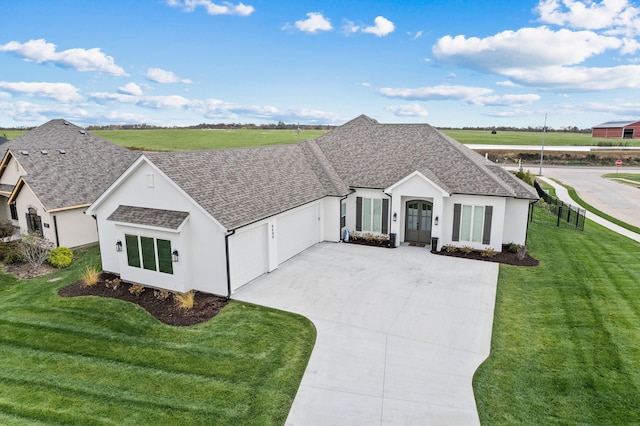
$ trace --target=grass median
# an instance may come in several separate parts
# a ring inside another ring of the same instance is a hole
[[[540,260],[540,266],[532,268],[501,266],[500,270],[490,358],[478,369],[474,378],[474,390],[482,423],[494,425],[565,424],[639,424],[640,420],[640,323],[640,267],[636,259],[640,244],[588,221],[584,232],[532,223],[529,230],[529,246],[531,254]]]
[[[162,324],[137,305],[118,300],[93,297],[62,298],[57,295],[58,289],[78,280],[85,266],[99,264],[98,249],[94,247],[77,253],[77,258],[71,267],[46,277],[21,281],[8,274],[0,273],[0,425],[47,424],[133,424],[148,425],[171,424],[223,424],[278,425],[284,423],[310,355],[315,338],[315,330],[309,321],[297,315],[233,301],[209,322],[194,326],[177,328]],[[55,282],[48,281],[53,277],[62,278]]]

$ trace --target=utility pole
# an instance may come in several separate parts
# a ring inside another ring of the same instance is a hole
[[[543,130],[542,141],[541,152],[540,157],[540,161],[539,176],[542,176],[542,170],[544,151],[544,146],[546,130],[547,117],[547,113],[545,113],[545,117]]]

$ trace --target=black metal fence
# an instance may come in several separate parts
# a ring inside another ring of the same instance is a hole
[[[530,221],[534,220],[533,209],[538,208],[544,210],[547,215],[539,215],[536,217],[542,217],[542,220],[548,223],[553,223],[557,226],[567,225],[579,230],[584,230],[586,210],[565,203],[547,192],[539,185],[537,181],[534,181],[534,186],[541,200],[533,204],[530,211]]]

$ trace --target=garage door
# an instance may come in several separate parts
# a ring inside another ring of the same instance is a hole
[[[242,285],[267,272],[268,270],[268,245],[267,223],[247,230],[240,230],[229,238],[229,265],[230,271],[232,292]]]
[[[294,212],[282,217],[278,218],[277,226],[278,240],[278,265],[318,242],[319,229],[318,208],[318,204],[310,206]]]

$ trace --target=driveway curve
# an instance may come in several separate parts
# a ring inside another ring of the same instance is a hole
[[[489,354],[498,274],[498,264],[434,255],[424,248],[402,246],[394,250],[340,243],[320,243],[288,261],[276,270],[257,279],[239,290],[232,298],[300,314],[310,319],[317,329],[317,340],[287,420],[288,425],[339,425],[480,424],[472,388],[472,375]]]

